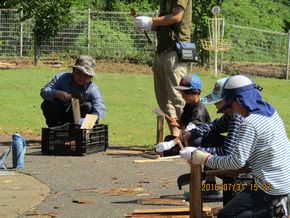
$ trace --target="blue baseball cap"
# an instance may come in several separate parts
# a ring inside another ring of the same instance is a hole
[[[179,85],[175,87],[175,89],[180,90],[201,90],[202,88],[202,83],[200,79],[197,75],[193,74],[187,74],[180,80]]]

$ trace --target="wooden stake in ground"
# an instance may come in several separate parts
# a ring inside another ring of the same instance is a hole
[[[201,165],[197,165],[190,163],[191,172],[190,183],[190,218],[202,218],[202,210],[201,191],[201,180],[202,182],[201,176],[202,178],[201,171]],[[182,144],[178,138],[178,140],[177,142],[180,148],[180,150],[183,150],[184,148]],[[187,142],[184,143],[187,144]]]
[[[198,165],[190,163],[191,167],[190,189],[190,218],[202,218],[202,209],[201,190],[201,165]]]
[[[163,112],[163,111],[158,108],[154,108],[153,111],[155,113],[160,116],[166,117],[164,118],[167,119],[170,123],[174,123],[176,121],[168,115]],[[179,125],[176,127],[181,127]]]
[[[164,141],[164,116],[157,115],[157,133],[156,144],[157,144]]]

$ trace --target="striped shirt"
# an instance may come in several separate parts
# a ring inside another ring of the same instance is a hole
[[[201,149],[210,153],[214,155],[222,156],[229,155],[232,151],[241,125],[244,118],[240,115],[236,113],[232,115],[224,114],[224,115],[217,119],[211,122],[205,123],[200,126],[197,127],[203,130],[202,131],[201,136],[206,135],[208,132],[213,131],[217,133],[226,133],[227,131],[227,136],[226,136],[222,146],[218,147],[213,144],[214,147],[201,148]],[[207,124],[207,127],[203,129],[203,125],[205,127]]]
[[[274,195],[282,195],[290,193],[290,144],[286,134],[285,128],[283,123],[276,111],[271,117],[262,116],[257,114],[251,114],[244,119],[237,137],[236,143],[234,146],[233,152],[228,156],[214,156],[209,159],[206,164],[208,167],[216,169],[237,169],[243,167],[247,162],[252,170],[252,173],[255,180],[260,189],[269,194]]]

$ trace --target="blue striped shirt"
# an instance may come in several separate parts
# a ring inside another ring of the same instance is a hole
[[[227,135],[221,147],[218,147],[213,144],[213,147],[201,148],[201,149],[210,153],[214,155],[222,156],[229,155],[232,151],[241,125],[244,118],[240,115],[236,113],[232,115],[225,114],[219,118],[214,120],[214,121],[202,124],[196,128],[200,128],[201,129],[200,136],[205,136],[208,132],[213,131],[217,133],[226,133],[227,131]],[[195,131],[196,130],[194,129],[191,131]],[[206,125],[206,128],[202,128],[205,127]]]
[[[228,156],[214,156],[209,159],[206,164],[209,167],[215,169],[237,169],[243,167],[247,162],[252,170],[252,173],[255,180],[260,189],[269,194],[274,195],[282,195],[290,193],[290,144],[286,134],[285,128],[283,123],[276,111],[271,117],[262,116],[257,114],[251,114],[244,119],[237,137],[236,143],[234,146],[233,152]]]
[[[81,87],[73,85],[73,74],[71,73],[62,73],[64,72],[56,74],[53,79],[44,86],[41,90],[40,94],[43,99],[47,101],[53,102],[57,91],[58,90],[64,91],[70,94],[77,93],[81,93],[83,97],[83,99],[81,99],[81,103],[86,102],[90,102],[92,105],[92,112],[90,113],[98,115],[99,120],[101,120],[104,116],[106,111],[102,96],[96,84],[95,85],[92,81],[88,82],[85,86]],[[68,107],[70,103],[70,101],[66,102],[63,102],[64,105]]]

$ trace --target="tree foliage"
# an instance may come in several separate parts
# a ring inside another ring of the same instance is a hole
[[[55,36],[58,32],[63,27],[70,21],[71,15],[71,8],[75,5],[76,0],[41,0],[43,1],[35,0],[14,0],[12,1],[4,0],[1,4],[6,7],[17,8],[23,12],[23,15],[21,19],[23,21],[30,19],[34,20],[34,24],[33,31],[34,35],[35,55],[35,61],[37,65],[39,58],[39,52],[41,44],[45,41],[50,39],[50,38]]]
[[[224,0],[222,4],[222,14],[226,19],[227,23],[235,24],[243,26],[248,26],[261,29],[266,29],[274,31],[284,32],[288,32],[290,28],[290,5],[289,0],[281,0],[277,1],[269,0],[246,0],[242,1],[238,0]]]

